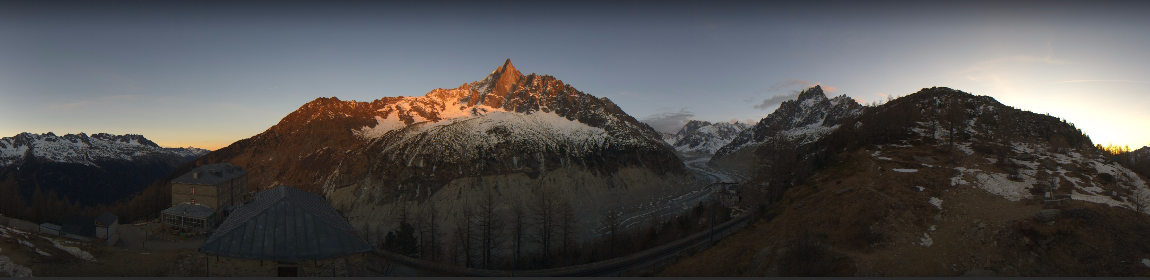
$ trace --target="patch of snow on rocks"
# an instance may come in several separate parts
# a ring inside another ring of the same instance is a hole
[[[1071,195],[1071,199],[1076,200],[1085,201],[1094,203],[1103,204],[1114,207],[1115,206],[1126,206],[1132,208],[1128,203],[1119,202],[1115,200],[1109,196],[1103,195],[1086,194],[1080,193],[1076,191],[1072,191]]]
[[[929,229],[927,230],[932,232],[936,230],[936,228],[937,230],[936,225],[932,225],[928,228]]]
[[[914,186],[919,189],[917,190],[920,191],[920,192],[924,190],[924,187],[920,186]]]
[[[1148,267],[1150,267],[1150,259],[1143,259],[1142,258],[1141,263]]]
[[[999,173],[978,173],[974,176],[979,182],[974,186],[1012,201],[1019,201],[1030,196],[1028,188],[1038,182],[1031,178],[1023,176],[1024,182],[1019,182],[1010,180],[1008,175]]]
[[[940,210],[942,210],[941,205],[943,201],[943,200],[940,199],[935,197],[931,197],[929,201],[929,203],[935,206]]]
[[[884,160],[888,160],[888,161],[892,160],[891,158],[887,157],[877,157],[877,159]]]
[[[957,148],[967,155],[972,155],[974,154],[974,150],[970,147],[971,143],[967,143],[963,144],[959,144],[954,146]]]
[[[924,237],[922,238],[920,238],[920,242],[919,245],[926,247],[930,247],[933,243],[933,241],[926,232],[925,234],[924,232]]]
[[[896,172],[911,173],[917,172],[917,169],[891,169],[891,170]]]
[[[7,274],[7,276],[12,277],[32,277],[32,273],[31,269],[12,262],[10,258],[6,256],[0,255],[0,270]]]
[[[78,258],[93,262],[97,262],[91,254],[76,247],[62,245],[59,241],[49,238],[44,238],[52,242],[54,246]]]

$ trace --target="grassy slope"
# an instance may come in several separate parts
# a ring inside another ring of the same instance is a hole
[[[944,163],[934,163],[935,168],[926,167],[913,157],[937,159],[941,156],[924,147],[883,149],[883,155],[894,160],[877,160],[867,151],[854,151],[814,176],[803,185],[788,190],[782,201],[771,206],[762,219],[704,251],[685,258],[661,271],[659,276],[753,276],[776,275],[879,276],[958,276],[970,270],[987,269],[1001,276],[1149,276],[1150,269],[1138,262],[1150,256],[1150,237],[1142,233],[1150,231],[1150,217],[1126,209],[1075,201],[1063,207],[1063,216],[1051,225],[1034,221],[1032,215],[1043,208],[1022,201],[1012,202],[968,185],[950,186],[950,179],[958,173]],[[979,164],[980,157],[964,157],[956,166]],[[943,200],[941,210],[928,202],[932,196]],[[916,173],[892,172],[892,168],[916,168]],[[932,243],[929,247],[922,245],[924,233],[930,236]],[[835,196],[836,191],[845,188],[852,189]],[[986,163],[981,168],[994,168]]]

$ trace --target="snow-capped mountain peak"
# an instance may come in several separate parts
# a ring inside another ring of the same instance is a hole
[[[712,123],[707,121],[691,120],[676,133],[664,136],[664,141],[671,145],[679,152],[695,152],[707,154],[713,154],[720,148],[728,143],[742,131],[749,127],[749,124],[737,122],[733,123],[725,122]]]
[[[716,151],[714,160],[735,152],[745,147],[762,143],[773,137],[781,137],[801,144],[815,141],[821,137],[834,131],[846,118],[860,114],[863,107],[852,99],[844,95],[833,98],[827,98],[820,86],[816,85],[803,91],[793,100],[784,101],[777,109],[752,127],[744,130],[729,143]]]
[[[52,162],[69,163],[74,163],[92,166],[98,165],[93,161],[102,160],[132,160],[138,157],[157,155],[174,155],[182,158],[197,157],[210,151],[191,147],[185,148],[164,148],[140,135],[131,134],[119,135],[99,133],[90,136],[83,133],[58,136],[51,132],[40,134],[34,134],[25,132],[12,137],[0,138],[0,167],[15,165],[31,157]]]

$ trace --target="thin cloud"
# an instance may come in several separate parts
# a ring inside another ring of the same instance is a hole
[[[776,95],[771,97],[764,100],[759,104],[752,106],[756,109],[766,109],[774,107],[785,101],[790,100],[795,98],[799,95],[800,91],[792,91],[792,94],[780,95]]]
[[[1076,83],[1097,82],[1111,82],[1132,83],[1150,83],[1150,82],[1139,81],[1127,80],[1070,80],[1068,81],[1063,81],[1051,83],[1050,84]]]
[[[792,87],[797,85],[807,87],[808,87],[814,84],[804,80],[798,79],[789,78],[786,80],[778,83],[768,89],[768,92],[773,92]]]
[[[47,108],[59,110],[71,110],[95,105],[110,104],[126,100],[133,100],[138,98],[140,96],[134,95],[114,95],[112,96],[105,96],[90,100],[73,100],[65,102],[54,103],[48,104]]]
[[[677,112],[668,112],[651,115],[644,118],[641,121],[649,125],[656,130],[661,132],[670,133],[676,132],[683,127],[689,119],[696,115],[691,112],[684,109],[686,108],[682,108]]]
[[[967,73],[992,69],[1000,66],[1004,64],[1021,62],[1026,63],[1041,63],[1051,65],[1065,65],[1071,63],[1068,61],[1054,58],[1050,56],[1041,57],[1026,55],[1017,55],[1015,56],[1005,57],[987,60],[978,62],[959,73]]]
[[[788,94],[777,94],[768,98],[753,106],[753,108],[763,110],[773,108],[785,101],[796,98],[801,92],[801,90],[818,85],[822,88],[825,93],[829,94],[838,90],[836,87],[825,85],[818,82],[813,83],[805,80],[799,79],[789,78],[768,88],[768,92],[776,92],[786,89],[790,89]],[[792,89],[796,86],[800,86],[803,89]],[[746,102],[751,102],[754,100],[743,100]]]
[[[61,103],[56,103],[50,104],[47,106],[51,109],[62,110],[70,110],[88,105],[92,103],[91,101],[84,100],[80,101]]]
[[[95,74],[100,80],[104,89],[112,92],[133,93],[139,92],[144,88],[142,84],[130,78],[111,71],[102,71]]]

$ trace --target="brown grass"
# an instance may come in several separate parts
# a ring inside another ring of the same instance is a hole
[[[722,240],[716,245],[667,267],[656,275],[663,276],[787,276],[810,275],[841,276],[958,276],[969,270],[986,268],[1001,276],[1150,276],[1150,269],[1137,262],[1150,253],[1150,217],[1126,209],[1075,201],[1066,206],[1066,214],[1052,225],[1035,222],[1031,217],[1042,207],[1021,201],[1012,202],[968,185],[950,186],[949,179],[958,174],[944,162],[949,155],[939,156],[928,147],[884,149],[881,156],[890,157],[891,161],[873,159],[868,151],[854,151],[812,177],[803,185],[787,190],[782,199],[768,208],[762,219]],[[1000,171],[981,155],[954,157],[958,165]],[[939,160],[931,169],[914,160],[914,156],[933,156]],[[928,202],[932,196],[944,200],[941,210]],[[892,172],[892,168],[916,168],[916,173]],[[934,243],[928,247],[921,244],[926,233]],[[848,187],[853,189],[837,196],[833,192]],[[1052,238],[1045,246],[1037,243]]]

